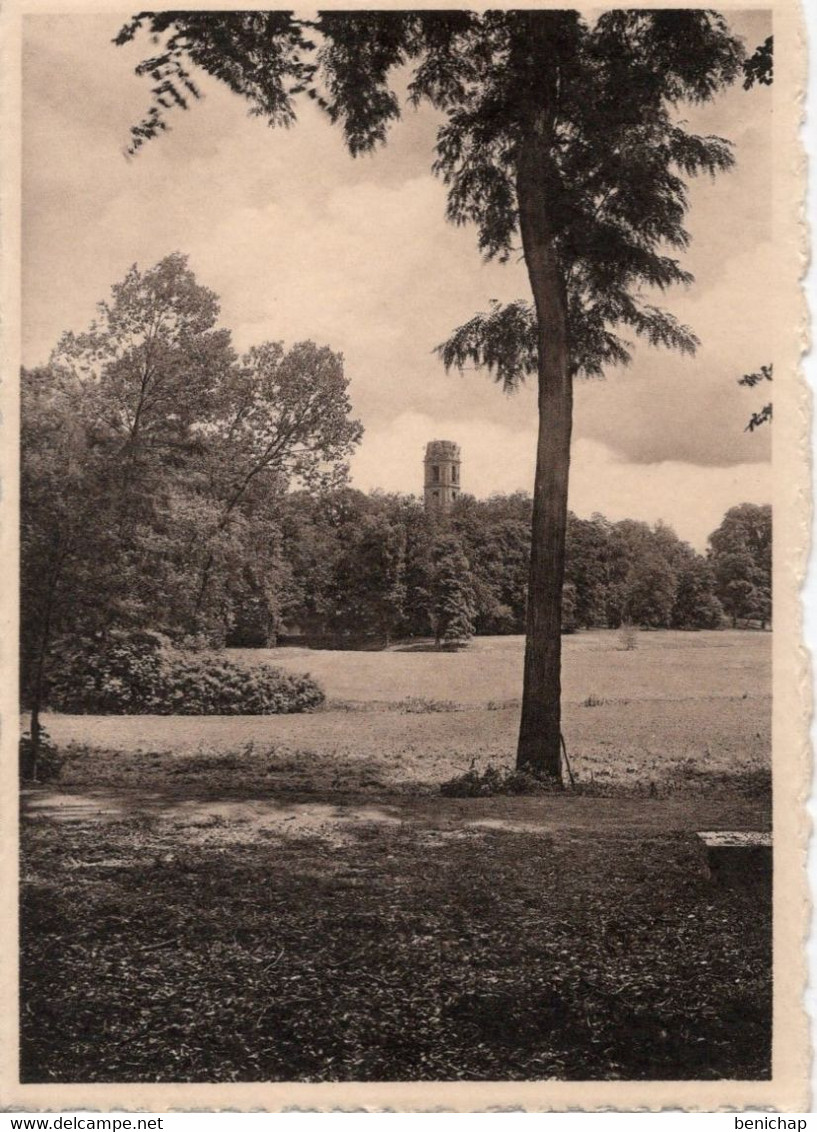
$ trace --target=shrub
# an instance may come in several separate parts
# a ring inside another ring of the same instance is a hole
[[[517,698],[511,698],[504,700],[491,700],[486,703],[485,708],[489,711],[499,711],[521,707],[521,700]]]
[[[450,700],[436,700],[419,696],[404,698],[397,706],[402,713],[409,714],[420,714],[461,711],[460,705]]]
[[[626,622],[621,625],[619,632],[619,647],[625,651],[632,651],[636,649],[638,645],[638,629],[633,623]]]
[[[283,714],[307,711],[318,707],[324,700],[324,692],[309,675],[288,674],[269,664],[245,667],[223,657],[210,655],[190,656],[176,654],[167,659],[163,668],[163,685],[160,705],[152,709],[157,714],[203,715],[211,714],[224,715],[245,714],[250,715]]]
[[[58,778],[65,760],[58,750],[45,729],[41,728],[35,767],[34,762],[34,747],[30,732],[24,732],[19,741],[19,767],[21,780],[45,782]]]
[[[560,792],[563,788],[561,783],[548,775],[538,774],[534,770],[510,768],[497,768],[490,764],[480,773],[472,763],[468,771],[443,782],[440,787],[441,793],[449,797],[474,797],[494,795],[518,795],[547,794]]]
[[[582,703],[582,706],[587,707],[591,707],[602,706],[606,704],[607,700],[590,693]]]
[[[45,699],[54,710],[79,714],[136,714],[151,710],[148,706],[158,696],[162,682],[162,651],[166,642],[160,635],[148,632],[111,631],[107,636],[64,638],[56,644],[49,670]]]
[[[524,631],[524,622],[510,606],[498,602],[486,609],[482,609],[477,618],[477,627],[480,635],[505,635],[516,634]]]
[[[106,640],[83,640],[62,650],[49,681],[48,702],[55,710],[80,714],[235,715],[281,714],[307,711],[318,707],[325,699],[322,688],[308,675],[289,674],[268,664],[246,667],[217,654],[190,655],[170,650],[157,634],[112,634]]]

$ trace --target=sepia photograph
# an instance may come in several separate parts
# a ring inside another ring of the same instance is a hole
[[[98,1108],[129,1104],[143,1086],[203,1086],[254,1087],[217,1095],[279,1109],[269,1086],[414,1085],[426,1104],[440,1085],[536,1086],[531,1105],[581,1082],[643,1091],[589,1094],[706,1107],[709,1087],[733,1105],[803,1092],[807,1051],[801,1007],[808,698],[796,593],[807,550],[807,410],[797,373],[801,340],[796,6],[767,6],[264,9],[164,11],[23,7],[19,30],[19,366],[4,373],[19,392],[19,646],[14,808],[19,794],[19,966],[13,993],[19,1055],[8,1095],[50,1108],[64,1086],[110,1086]]]

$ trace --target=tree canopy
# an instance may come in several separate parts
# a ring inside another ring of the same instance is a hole
[[[406,78],[410,104],[428,103],[441,115],[432,167],[447,185],[447,217],[455,224],[474,224],[481,255],[504,261],[521,247],[533,295],[506,307],[495,306],[456,331],[440,351],[447,366],[473,363],[487,367],[507,389],[535,371],[538,379],[539,433],[533,503],[526,656],[518,764],[560,776],[560,646],[574,378],[630,359],[629,334],[687,353],[696,348],[695,334],[656,304],[655,296],[692,278],[677,258],[688,245],[686,178],[702,173],[715,174],[732,165],[731,146],[724,138],[691,134],[678,112],[679,104],[705,102],[742,73],[743,47],[720,14],[706,9],[607,10],[592,21],[571,10],[375,11],[320,12],[314,20],[283,12],[139,13],[123,28],[116,42],[125,44],[145,29],[158,47],[138,68],[154,81],[152,106],[132,134],[133,151],[166,127],[168,113],[198,94],[191,71],[199,67],[249,102],[251,112],[278,126],[294,123],[298,96],[310,98],[342,131],[353,156],[381,145],[401,111],[395,76]]]
[[[538,111],[532,91],[553,85],[549,142],[554,167],[545,187],[567,290],[572,373],[599,375],[607,365],[629,361],[632,344],[613,329],[619,326],[656,344],[691,353],[697,343],[694,333],[638,292],[640,286],[660,292],[692,279],[672,253],[685,250],[690,237],[682,225],[688,202],[684,177],[719,172],[733,165],[732,146],[725,138],[692,135],[675,110],[681,102],[704,102],[739,75],[744,51],[720,14],[706,10],[616,10],[591,23],[575,12],[364,11],[324,12],[309,20],[284,12],[141,12],[120,30],[116,43],[130,42],[144,29],[162,48],[137,67],[154,82],[149,113],[132,128],[131,152],[168,128],[169,113],[200,96],[193,76],[197,67],[223,82],[274,127],[296,122],[298,96],[308,96],[342,129],[351,154],[359,155],[385,143],[389,128],[404,112],[394,86],[409,67],[408,100],[413,107],[426,102],[444,114],[432,167],[448,186],[448,218],[456,224],[475,223],[482,254],[507,261],[520,239],[518,188],[514,177],[521,147]],[[520,300],[476,316],[440,348],[446,366],[472,362],[488,367],[509,388],[537,369],[536,316],[530,300]]]
[[[716,579],[716,593],[733,622],[757,620],[764,626],[771,618],[772,558],[772,514],[770,506],[745,503],[729,509],[717,530],[709,537],[710,551],[709,559]]]
[[[737,380],[739,385],[753,388],[761,384],[765,381],[771,382],[773,378],[773,364],[768,364],[760,367],[758,371],[745,374]],[[746,426],[746,431],[753,431],[764,423],[772,420],[773,412],[773,402],[768,402],[760,409],[752,413]]]
[[[348,458],[361,437],[362,427],[352,417],[341,355],[307,341],[287,349],[280,343],[266,342],[237,358],[227,329],[218,326],[219,305],[215,294],[198,284],[183,255],[173,254],[145,272],[134,266],[100,306],[98,317],[85,333],[63,335],[47,366],[22,373],[22,472],[21,503],[22,605],[22,663],[24,696],[39,705],[50,649],[59,634],[104,634],[115,629],[152,629],[178,639],[198,634],[221,641],[239,612],[267,593],[280,565],[279,545],[268,529],[276,498],[292,487],[314,491],[344,484]]]
[[[749,89],[756,84],[769,85],[773,84],[773,36],[769,36],[755,50],[751,56],[746,59],[743,64],[744,78],[744,88]]]

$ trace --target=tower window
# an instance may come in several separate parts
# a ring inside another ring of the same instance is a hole
[[[436,483],[440,483],[440,470],[439,466],[435,465],[432,468],[432,482]]]
[[[440,497],[440,492],[435,490],[432,493],[433,498],[438,500]]]
[[[452,465],[452,482],[457,484],[458,480],[458,473],[459,469],[458,469],[457,465]]]

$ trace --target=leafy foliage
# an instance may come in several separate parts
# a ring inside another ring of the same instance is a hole
[[[537,319],[532,304],[519,300],[503,305],[494,300],[487,313],[479,313],[457,329],[436,350],[447,369],[486,368],[507,393],[512,392],[538,368]],[[684,354],[693,354],[699,343],[697,337],[671,314],[653,306],[640,306],[625,296],[608,295],[591,314],[578,298],[574,301],[573,326],[578,345],[570,366],[571,376],[601,377],[608,366],[627,365],[631,360],[631,345],[608,329],[608,324],[622,322],[629,325],[652,345],[675,349]],[[688,277],[677,282],[692,282]]]
[[[703,102],[738,76],[743,52],[719,15],[707,11],[616,11],[603,14],[592,28],[575,13],[471,12],[322,12],[315,20],[297,19],[290,13],[140,13],[121,30],[116,42],[128,43],[146,29],[163,48],[139,65],[138,72],[153,78],[153,106],[131,135],[133,151],[166,128],[167,112],[199,95],[188,68],[197,67],[224,82],[272,125],[291,125],[298,95],[306,93],[342,130],[353,155],[385,143],[390,125],[402,114],[391,76],[410,62],[409,97],[414,106],[427,101],[445,116],[438,133],[434,169],[448,185],[448,216],[455,224],[476,223],[480,248],[487,257],[509,258],[517,234],[518,204],[514,170],[530,107],[526,81],[537,69],[559,76],[558,112],[550,124],[556,242],[567,286],[572,371],[594,375],[630,359],[629,344],[613,330],[618,323],[653,343],[691,353],[697,341],[693,333],[639,294],[639,286],[661,290],[691,278],[662,248],[684,249],[689,239],[682,223],[687,203],[683,177],[725,170],[732,164],[731,146],[721,138],[690,135],[671,113],[679,101]],[[446,366],[486,365],[507,389],[536,368],[537,319],[531,303],[520,300],[479,315],[458,330],[440,350]],[[770,82],[771,43],[767,42],[744,66],[762,82]],[[544,40],[551,58],[538,59],[536,33],[550,20]]]
[[[337,561],[331,591],[332,624],[335,632],[360,638],[379,637],[387,644],[403,617],[406,594],[405,579],[406,535],[402,525],[382,510],[362,513],[355,524],[345,524],[344,536]]]
[[[762,365],[758,371],[743,375],[738,381],[738,384],[752,388],[765,381],[772,381],[773,377],[773,365]]]
[[[447,370],[456,367],[462,370],[467,366],[487,368],[506,392],[513,392],[525,378],[537,372],[538,352],[535,313],[531,303],[520,300],[503,305],[493,299],[488,313],[479,313],[456,330],[445,343],[436,348]]]
[[[743,86],[747,90],[756,84],[765,85],[772,85],[774,72],[773,57],[773,36],[769,36],[765,41],[756,48],[752,55],[743,62],[744,81]]]
[[[674,628],[689,629],[711,629],[720,627],[723,622],[724,611],[720,601],[715,593],[715,577],[710,564],[700,557],[695,557],[682,565],[677,575],[677,583],[671,615],[671,622]]]
[[[636,567],[631,570],[626,590],[625,613],[630,621],[648,628],[659,628],[669,624],[675,600],[677,588],[677,576],[665,560],[656,554],[648,554],[639,560]]]
[[[219,655],[187,655],[165,649],[163,640],[153,633],[127,634],[114,632],[106,640],[88,639],[63,644],[51,673],[47,695],[51,708],[75,714],[246,715],[281,714],[311,710],[323,703],[324,693],[308,675],[296,676],[266,664],[244,667]]]
[[[47,731],[41,726],[38,743],[33,743],[31,731],[26,731],[21,735],[18,746],[19,760],[19,772],[21,782],[46,782],[58,779],[66,758],[51,739]]]
[[[218,656],[180,657],[171,658],[165,667],[161,700],[158,710],[160,714],[189,715],[207,714],[220,715],[251,715],[286,714],[313,710],[321,705],[325,698],[323,691],[309,675],[293,675],[268,664],[262,664],[245,667]]]
[[[127,714],[148,713],[159,699],[162,682],[162,649],[165,643],[159,635],[150,632],[132,633],[113,631],[105,637],[70,637],[57,642],[47,684],[46,699],[53,709],[70,713]]]
[[[341,128],[353,156],[382,145],[401,108],[391,82],[407,71],[410,102],[430,104],[440,117],[433,168],[447,186],[447,216],[455,224],[474,224],[483,256],[506,262],[521,239],[534,305],[514,304],[505,312],[496,307],[462,327],[441,351],[448,365],[486,364],[507,389],[531,369],[533,340],[539,383],[540,432],[532,525],[531,592],[518,762],[559,770],[560,642],[573,377],[630,359],[622,328],[657,344],[690,353],[697,343],[693,333],[651,302],[655,293],[692,280],[674,256],[688,245],[686,177],[726,170],[732,165],[731,145],[722,138],[691,135],[676,115],[679,103],[707,101],[739,75],[744,51],[720,14],[704,9],[604,11],[592,24],[573,10],[519,10],[472,12],[400,11],[323,12],[314,20],[298,20],[293,15],[142,13],[121,30],[117,43],[129,42],[144,26],[164,47],[141,66],[157,83],[149,116],[133,131],[133,148],[162,128],[170,100],[186,105],[180,86],[195,94],[186,72],[187,60],[228,85],[274,126],[292,122],[296,95],[304,93]]]
[[[548,44],[559,87],[558,107],[548,122],[552,168],[548,184],[554,241],[564,282],[570,373],[599,376],[607,366],[628,363],[631,344],[616,331],[619,326],[655,344],[691,354],[698,342],[694,334],[647,299],[640,289],[663,291],[674,284],[689,284],[691,277],[665,249],[685,249],[689,238],[682,224],[688,202],[683,178],[725,170],[733,163],[729,144],[723,138],[691,136],[673,116],[672,107],[681,99],[704,100],[736,76],[741,52],[720,18],[712,13],[644,13],[617,11],[604,14],[591,31],[572,13],[560,13],[561,25]],[[473,221],[479,228],[481,246],[486,255],[508,258],[518,221],[511,171],[526,110],[524,86],[516,87],[535,53],[516,41],[533,27],[516,12],[492,24],[494,55],[486,51],[464,99],[464,111],[449,110],[449,124],[439,131],[437,168],[450,186],[449,216],[457,222]],[[440,350],[446,366],[484,365],[508,388],[536,369],[537,314],[532,304],[516,302],[503,309],[498,304],[461,327]],[[684,53],[676,47],[688,35]]]
[[[145,141],[166,129],[166,112],[174,106],[186,109],[191,98],[200,98],[199,89],[188,69],[191,64],[211,72],[218,69],[221,77],[234,92],[250,100],[254,113],[265,115],[271,123],[287,126],[294,121],[291,97],[304,75],[304,70],[297,62],[297,52],[308,48],[308,43],[289,12],[219,12],[215,18],[209,13],[168,11],[160,13],[141,13],[122,28],[115,41],[119,45],[129,42],[147,21],[153,38],[169,32],[160,52],[140,64],[136,72],[153,80],[153,103],[145,119],[132,130],[131,152],[135,152]],[[252,42],[264,43],[266,51],[249,56],[247,49]]]
[[[352,413],[341,355],[311,342],[261,344],[238,359],[232,348],[229,331],[218,326],[217,296],[197,282],[184,256],[174,253],[146,271],[132,266],[85,333],[63,335],[47,367],[22,373],[21,557],[23,582],[21,644],[23,697],[36,714],[57,641],[123,632],[158,631],[177,641],[196,635],[219,645],[237,623],[251,621],[270,638],[277,630],[281,599],[289,581],[276,518],[289,488],[320,494],[345,483],[348,458],[363,432]]]
[[[317,497],[295,492],[280,502],[276,522],[281,534],[276,570],[268,579],[269,594],[263,607],[274,606],[285,631],[316,643],[345,648],[382,646],[395,639],[439,635],[439,641],[467,640],[470,635],[524,633],[527,599],[532,499],[524,493],[478,500],[463,494],[448,515],[431,515],[412,497],[345,490]],[[723,616],[712,565],[664,524],[650,525],[629,520],[611,523],[598,514],[587,520],[568,514],[562,631],[619,626],[624,620],[651,628],[719,628]],[[267,637],[245,643],[266,645]]]
[[[428,562],[423,586],[418,590],[418,599],[425,609],[427,617],[437,643],[453,646],[464,644],[474,633],[475,602],[469,563],[458,541],[449,537],[443,537],[434,547]]]
[[[552,794],[556,788],[552,775],[537,774],[535,770],[526,768],[497,768],[490,764],[481,771],[472,766],[468,771],[441,784],[440,791],[446,797],[466,798],[499,795],[523,795]]]
[[[768,403],[760,409],[752,414],[746,427],[746,431],[754,431],[755,428],[772,420],[773,412],[773,408],[772,403]]]
[[[729,510],[718,528],[709,538],[710,548],[709,561],[715,577],[717,595],[734,625],[739,621],[759,621],[764,628],[771,618],[772,548],[772,515],[770,506],[745,503]]]
[[[761,366],[760,370],[743,375],[739,380],[737,384],[753,388],[764,381],[772,382],[773,378],[773,366],[770,364]],[[751,431],[765,423],[772,420],[773,406],[770,402],[752,414],[746,427],[746,431]]]

